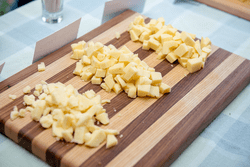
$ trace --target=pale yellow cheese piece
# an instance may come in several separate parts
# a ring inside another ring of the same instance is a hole
[[[23,117],[22,118],[26,116],[26,109],[20,109],[19,113],[19,117]]]
[[[101,84],[102,82],[102,78],[100,77],[93,76],[91,79],[91,83],[94,84]]]
[[[197,51],[200,56],[202,51],[201,48],[200,41],[198,39],[196,42],[195,40],[195,44],[194,47],[196,51]]]
[[[174,52],[170,52],[170,54],[169,52],[165,58],[171,63],[175,62],[178,58],[178,57]]]
[[[23,99],[26,105],[32,105],[32,104],[35,100],[35,96],[33,95],[24,95]]]
[[[117,138],[113,135],[107,135],[107,140],[106,147],[107,149],[112,147],[118,144],[118,142]]]
[[[125,66],[124,67],[124,63],[118,63],[114,65],[109,68],[109,73],[114,74],[122,74],[125,72],[123,70]]]
[[[162,81],[162,76],[160,72],[151,72],[150,78],[152,81],[152,85],[159,85]]]
[[[148,95],[150,91],[150,87],[152,86],[149,85],[138,85],[137,92],[139,97],[144,97]]]
[[[117,32],[115,34],[116,39],[119,39],[120,38],[120,34],[121,33]]]
[[[157,86],[152,86],[151,85],[150,90],[148,94],[148,96],[153,97],[159,98],[160,96],[159,91],[159,87]]]
[[[109,89],[112,89],[114,87],[115,83],[112,75],[110,73],[109,76],[108,74],[104,80]]]
[[[41,123],[42,127],[46,128],[50,128],[51,127],[53,123],[53,119],[51,114],[48,115],[40,117],[42,118],[38,121]]]
[[[90,139],[84,144],[87,146],[92,147],[96,147],[98,146],[106,139],[106,135],[104,131],[102,130],[95,130],[91,135]]]
[[[132,41],[136,41],[139,40],[139,39],[134,30],[132,29],[128,32],[130,32],[130,36]]]
[[[189,59],[187,62],[187,70],[191,73],[193,73],[201,69],[202,63],[202,59],[200,58],[196,58],[192,59]]]
[[[43,93],[38,97],[40,100],[45,100],[47,96],[47,94]]]
[[[30,86],[26,86],[23,90],[23,93],[26,94],[31,92],[31,90]]]
[[[102,114],[98,114],[96,117],[97,120],[101,122],[101,123],[105,125],[109,124],[109,120],[108,115],[107,113],[100,113]]]
[[[202,50],[202,52],[204,52],[208,54],[211,52],[211,49],[207,47],[203,47]],[[201,52],[201,54],[202,54],[202,53]]]
[[[18,119],[19,113],[18,111],[11,111],[10,116],[10,118],[12,121],[16,119],[17,117]]]
[[[82,58],[84,54],[85,55],[86,54],[86,50],[82,49],[84,50],[76,49],[73,51],[73,53],[70,58],[78,60]]]
[[[84,142],[85,134],[88,133],[88,129],[84,126],[80,127],[76,127],[74,134],[74,142],[78,143],[79,144],[83,144],[85,141]]]
[[[195,44],[195,42],[192,38],[187,32],[183,31],[181,34],[181,38],[184,43],[189,46],[193,47]]]
[[[173,40],[173,36],[169,34],[161,34],[161,41],[162,45],[164,42]]]
[[[182,57],[188,50],[188,48],[186,44],[184,43],[180,45],[179,46],[174,52],[178,57]]]
[[[136,68],[132,66],[133,67],[130,67],[123,77],[123,79],[127,82],[129,82],[132,78],[138,71],[137,68]]]
[[[136,87],[134,86],[132,86],[128,88],[128,96],[131,98],[136,98]]]
[[[160,93],[164,94],[167,93],[171,92],[171,87],[164,83],[161,83],[159,87],[160,91]]]
[[[156,50],[157,50],[160,45],[160,43],[156,40],[152,38],[150,38],[148,42],[150,44],[148,44],[151,49]]]
[[[37,101],[36,105],[33,111],[31,111],[31,116],[33,120],[38,121],[39,121],[39,120],[41,117],[46,106],[46,101],[44,100],[37,100]]]
[[[139,40],[139,41],[144,42],[142,41],[149,40],[150,39],[151,31],[145,31],[140,35]]]
[[[100,85],[105,91],[110,92],[111,92],[111,90],[107,85],[106,83],[103,83]]]
[[[94,74],[90,72],[82,72],[81,75],[81,79],[85,81],[86,82],[90,80],[93,76]]]
[[[45,63],[44,62],[40,62],[42,63],[38,64],[38,71],[40,72],[45,71]]]
[[[86,125],[86,124],[91,118],[91,116],[89,114],[85,113],[78,116],[80,117],[77,119],[79,119],[77,123],[77,127],[79,127],[85,125]]]
[[[89,56],[88,58],[85,54],[82,58],[82,63],[85,65],[90,65],[91,63],[90,58],[89,60]]]
[[[149,50],[150,49],[149,45],[149,41],[148,40],[144,40],[143,43],[142,49],[143,48],[145,50]]]
[[[116,75],[116,77],[114,78],[116,82],[120,84],[123,89],[126,85],[125,81],[122,79],[120,75]]]
[[[114,92],[117,94],[118,94],[123,91],[120,85],[121,84],[118,84],[116,83],[113,88]]]
[[[207,37],[204,39],[202,36],[201,38],[201,48],[205,47],[212,44],[211,43],[211,42],[209,38]]]
[[[163,54],[167,54],[171,52],[171,50],[178,47],[178,43],[175,41],[167,41],[163,43],[163,48],[162,52]]]
[[[73,140],[73,136],[71,132],[67,130],[63,130],[62,132],[62,136],[65,141],[67,142],[71,142]]]
[[[82,63],[78,62],[76,63],[76,67],[73,72],[74,74],[79,75],[81,74],[83,67]]]

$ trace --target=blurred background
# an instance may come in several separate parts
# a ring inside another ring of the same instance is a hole
[[[1,16],[9,12],[10,11],[15,9],[30,2],[31,1],[33,0],[0,0],[0,16]]]

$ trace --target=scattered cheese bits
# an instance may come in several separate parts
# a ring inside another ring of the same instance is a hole
[[[142,48],[145,50],[154,49],[158,54],[157,58],[162,59],[166,58],[171,64],[178,60],[179,63],[191,73],[193,73],[203,68],[205,64],[206,59],[211,51],[211,40],[207,37],[204,39],[202,36],[201,41],[197,40],[195,42],[195,34],[188,33],[184,31],[180,33],[174,28],[170,25],[164,25],[165,23],[164,18],[153,19],[152,18],[148,24],[145,24],[142,16],[139,16],[134,19],[134,21],[130,23],[128,31],[130,35],[132,41],[139,41],[143,43]]]
[[[160,89],[159,87],[162,82],[162,76],[160,72],[155,72],[155,69],[150,67],[143,61],[141,61],[137,54],[135,54],[129,50],[126,46],[123,46],[119,49],[112,45],[106,46],[102,45],[100,42],[94,43],[90,41],[85,49],[83,46],[82,50],[86,50],[86,52],[80,59],[76,64],[76,69],[72,72],[76,75],[80,76],[82,80],[87,81],[91,80],[92,84],[99,84],[102,88],[108,92],[114,91],[117,95],[124,90],[130,98],[145,97],[145,96],[159,98],[160,96]],[[149,47],[157,49],[161,45],[158,41],[152,38],[149,43]],[[130,31],[135,31],[135,34],[140,34],[141,29],[137,27]],[[108,122],[103,120],[105,115],[103,115],[100,121],[104,124]],[[141,22],[141,18],[136,22]]]
[[[45,63],[44,62],[40,62],[42,63],[38,64],[38,71],[40,72],[45,71]]]
[[[30,93],[31,91],[31,90],[30,86],[26,86],[23,90],[23,93],[26,94]]]
[[[13,95],[9,94],[9,98],[13,100],[15,100],[17,96],[15,95]]]
[[[40,94],[36,101],[34,95],[24,95],[24,98],[23,98],[25,105],[29,105],[24,109],[20,109],[19,113],[16,106],[14,106],[13,110],[10,114],[11,121],[19,117],[25,117],[27,111],[31,112],[31,118],[36,121],[39,121],[42,127],[47,128],[52,128],[52,135],[58,140],[63,140],[67,142],[73,142],[79,144],[84,144],[89,147],[96,147],[105,141],[107,141],[107,148],[111,147],[117,144],[117,140],[114,135],[118,135],[120,133],[116,130],[106,130],[99,127],[94,124],[97,122],[105,125],[109,124],[109,119],[105,109],[100,105],[103,103],[109,103],[111,100],[101,100],[101,96],[96,94],[93,90],[89,90],[82,94],[79,94],[77,90],[71,85],[65,85],[59,82],[48,84],[42,81],[42,84],[36,84],[34,94]]]
[[[115,33],[116,39],[119,39],[120,37],[120,33],[118,32]]]

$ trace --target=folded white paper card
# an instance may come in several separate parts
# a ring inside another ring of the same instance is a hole
[[[139,13],[142,12],[145,4],[145,0],[112,0],[114,1],[109,1],[105,3],[104,11],[102,19],[102,24],[118,15],[125,11],[125,10],[130,9]]]
[[[4,63],[0,65],[0,75],[3,68],[5,63]]]
[[[81,20],[81,18],[72,23],[62,29],[43,39],[37,42],[36,45],[34,54],[33,63],[52,52],[58,49],[77,38],[78,31]]]

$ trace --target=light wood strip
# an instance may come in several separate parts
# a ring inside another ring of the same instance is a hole
[[[246,59],[240,58],[233,54],[228,58],[220,65],[216,68],[205,78],[188,93],[174,105],[174,106],[152,125],[142,134],[135,140],[125,149],[112,160],[107,166],[133,166],[137,162],[151,149],[175,126],[196,106],[212,91],[229,75]],[[211,80],[215,82],[211,85]]]

